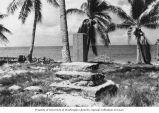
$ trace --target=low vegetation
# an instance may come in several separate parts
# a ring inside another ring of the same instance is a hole
[[[114,81],[115,83],[119,84],[119,88],[117,93],[115,96],[105,95],[103,100],[102,98],[102,103],[104,103],[104,106],[119,107],[135,107],[154,106],[158,106],[159,100],[159,82],[158,84],[159,79],[158,72],[152,72],[144,70],[138,69],[134,69],[124,72],[116,71],[114,70],[118,67],[113,65],[115,64],[102,64],[99,69],[99,71],[104,73],[103,74],[105,75],[105,79],[109,79]],[[47,68],[47,71],[43,73],[32,73],[30,72],[18,74],[9,78],[0,79],[0,106],[32,106],[37,107],[35,106],[47,107],[51,106],[53,107],[57,107],[66,106],[61,103],[56,101],[52,101],[52,99],[51,98],[39,97],[39,99],[32,99],[32,97],[36,94],[34,93],[45,94],[52,91],[51,87],[49,85],[54,82],[58,80],[55,79],[54,71],[50,69],[55,66],[44,66],[43,64],[43,67]],[[39,92],[29,91],[24,90],[25,88],[31,86],[39,86],[43,89]],[[15,66],[10,67],[13,69],[24,69],[28,68],[29,70],[29,66],[23,64],[17,67]],[[17,91],[8,90],[10,89],[8,88],[14,85],[16,85],[21,87],[21,89]],[[150,74],[156,74],[155,78],[151,77]]]
[[[39,93],[42,94],[44,94],[50,91],[51,91],[51,89],[49,85],[53,82],[54,82],[54,74],[52,71],[48,71],[44,73],[33,73],[27,72],[29,73],[23,73],[13,76],[9,78],[6,78],[0,79],[0,85],[1,83],[0,90],[0,106],[9,106],[13,107],[14,106],[22,107],[28,106],[26,107],[32,106],[37,107],[35,106],[47,107],[52,106],[57,107],[64,106],[60,104],[62,103],[53,102],[50,98],[46,98],[40,97],[40,99],[36,100],[35,98],[35,100],[30,97],[34,96],[34,95],[39,92],[33,92],[23,90],[27,87],[32,86],[38,86],[42,87],[42,91],[40,92]],[[21,89],[17,91],[13,91],[9,90],[9,86],[10,87],[14,85],[16,85],[21,87]],[[11,68],[18,69],[16,68],[22,69],[26,69],[26,67],[30,67],[24,64],[19,67],[9,67]],[[47,67],[48,69],[50,68],[48,67]]]
[[[124,107],[134,107],[153,106],[158,106],[159,100],[159,86],[158,82],[159,78],[150,78],[149,75],[153,72],[149,72],[145,70],[135,69],[130,70],[132,71],[120,72],[106,73],[106,78],[114,81],[119,84],[119,89],[117,95],[113,97],[107,96],[104,98],[103,102],[105,105],[105,106]],[[157,74],[159,72],[154,72],[154,74]]]

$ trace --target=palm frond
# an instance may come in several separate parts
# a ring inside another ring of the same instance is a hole
[[[120,18],[125,21],[126,20],[128,20],[134,22],[134,21],[130,16],[126,14],[126,12],[119,7],[111,5],[109,5],[109,7],[108,11],[112,12],[118,16]]]
[[[107,27],[107,31],[108,33],[112,32],[116,30],[116,24],[114,23],[110,23]]]
[[[19,19],[21,19],[23,24],[24,22],[25,24],[26,18],[27,18],[29,13],[30,13],[33,6],[33,4],[32,0],[25,0],[25,1],[20,12]]]
[[[0,41],[3,42],[8,43],[9,41],[6,36],[2,33],[0,31]]]
[[[153,4],[152,5],[151,9],[149,13],[149,16],[158,15],[159,11],[159,1],[157,2],[156,2]]]
[[[41,22],[42,20],[41,7],[41,1],[39,0],[35,0],[34,3],[35,13],[35,17],[37,22]]]
[[[140,24],[142,25],[143,24],[150,23],[152,21],[158,21],[157,16],[158,18],[159,12],[159,2],[155,3],[157,4],[152,4],[154,5],[150,8],[152,9],[147,9],[140,17]]]
[[[120,24],[117,24],[117,28],[122,29],[127,29],[133,25],[131,22],[127,21],[124,22]]]
[[[133,19],[137,20],[140,16],[145,10],[145,4],[144,0],[133,0],[131,6],[131,14],[133,18]]]
[[[81,5],[80,9],[85,12],[89,11],[88,10],[88,4],[89,3],[85,2]]]
[[[8,40],[7,38],[3,33],[7,32],[5,33],[10,33],[11,35],[11,31],[10,31],[1,24],[0,25],[0,41],[5,42],[5,43],[9,41]]]
[[[105,2],[102,0],[87,0],[88,7],[88,11],[87,9],[86,11],[91,19],[92,17],[93,19],[94,13],[98,12],[105,11],[107,7]]]
[[[2,18],[9,16],[6,14],[0,14],[0,19],[4,19]]]
[[[111,21],[111,18],[108,13],[104,12],[99,12],[94,14],[96,15],[94,16],[99,16],[104,18],[109,21]]]
[[[109,6],[106,1],[102,0],[96,0],[96,4],[95,7],[96,5],[96,10],[94,11],[99,12],[106,11],[109,7]]]
[[[72,9],[68,9],[66,12],[67,16],[69,14],[73,14],[73,13],[81,15],[85,15],[86,13],[83,11],[79,9],[75,8],[70,8]]]
[[[59,4],[57,0],[47,0],[47,2],[51,4],[55,7],[58,8],[59,6]]]
[[[101,22],[106,26],[110,24],[110,21],[97,15],[96,16],[95,18],[99,21]]]
[[[0,31],[1,33],[5,32],[11,34],[12,34],[11,31],[6,28],[1,24],[0,25]]]
[[[13,0],[9,5],[7,8],[8,13],[11,14],[9,13],[13,14],[14,14],[14,13],[18,8],[18,7],[24,3],[24,0]]]
[[[158,29],[159,27],[159,23],[157,22],[155,23],[151,23],[143,25],[143,27],[145,27],[151,29]]]
[[[150,17],[146,19],[141,19],[143,20],[139,22],[142,22],[140,24],[142,25],[140,26],[151,23],[155,23],[159,21],[159,16],[152,16],[154,17]]]
[[[103,41],[102,44],[103,42],[105,46],[109,46],[110,42],[109,35],[108,37],[108,32],[106,26],[104,26],[99,20],[98,22],[97,29],[96,29]]]
[[[158,1],[156,0],[145,0],[145,6],[146,4],[145,8],[146,8],[154,2]]]

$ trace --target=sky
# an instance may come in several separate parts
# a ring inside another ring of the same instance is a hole
[[[37,25],[36,37],[35,42],[35,46],[60,46],[62,45],[61,41],[60,32],[60,24],[59,20],[60,18],[59,13],[59,9],[57,9],[52,6],[45,1],[47,0],[41,0],[43,5],[42,6],[42,13],[43,17],[42,18],[42,22]],[[25,24],[22,24],[20,20],[18,20],[18,15],[20,10],[17,10],[15,14],[14,15],[10,15],[2,20],[0,20],[0,24],[2,24],[12,32],[12,35],[8,34],[5,33],[5,34],[9,40],[9,43],[4,46],[10,47],[23,46],[30,46],[31,42],[31,38],[33,26],[33,19],[34,17],[32,13],[29,16]],[[68,25],[69,33],[70,45],[72,45],[72,42],[73,34],[77,32],[78,28],[82,22],[82,20],[86,18],[87,17],[82,17],[78,15],[70,15],[68,18]],[[125,30],[117,30],[117,31],[110,33],[110,38],[112,46],[113,45],[127,45],[127,31]],[[127,0],[105,0],[110,3],[114,5],[119,6],[129,14],[130,10],[130,6],[128,4]],[[153,30],[143,29],[148,39],[151,44],[154,44],[157,38],[159,38],[158,30]],[[87,0],[66,0],[66,5],[67,9],[70,8],[79,8],[82,3],[86,1]],[[5,14],[7,13],[7,8],[9,4],[13,0],[0,0],[0,13]],[[120,21],[120,19],[114,15],[112,15],[112,19],[115,21]],[[98,43],[98,44],[102,44],[99,42],[101,41],[99,37],[97,37]],[[131,44],[135,44],[136,42],[134,38],[131,43]],[[5,45],[0,43],[0,47]]]

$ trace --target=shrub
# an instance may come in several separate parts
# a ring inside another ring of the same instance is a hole
[[[133,86],[130,86],[129,89],[125,90],[124,89],[120,89],[120,90],[115,97],[107,96],[104,98],[103,102],[105,105],[106,106],[122,107],[134,106],[135,107],[151,106],[153,106],[155,101],[155,98],[153,94],[149,91],[137,90],[138,89]]]

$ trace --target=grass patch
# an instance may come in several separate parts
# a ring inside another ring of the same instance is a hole
[[[60,103],[57,103],[50,100],[52,99],[46,98],[40,98],[39,100],[35,100],[31,99],[32,94],[27,92],[23,92],[22,94],[22,92],[17,94],[9,94],[5,92],[5,94],[3,91],[3,95],[1,92],[0,99],[0,106],[11,107],[60,107],[64,106]]]
[[[0,79],[0,84],[5,85],[3,86],[8,86],[13,84],[17,81],[12,77],[10,78],[6,78]]]
[[[153,106],[157,105],[158,102],[159,104],[159,92],[158,94],[159,88],[158,89],[159,84],[158,83],[159,79],[152,79],[148,77],[149,74],[150,73],[145,70],[137,69],[133,69],[128,71],[122,72],[118,71],[110,73],[106,73],[106,79],[110,79],[114,81],[115,83],[120,84],[120,87],[116,96],[112,97],[110,95],[106,96],[103,100],[103,102],[105,106],[122,107],[138,107]],[[150,90],[154,88],[156,88],[156,90]]]
[[[120,107],[141,107],[152,106],[154,105],[156,100],[156,96],[154,92],[153,94],[150,90],[140,90],[133,86],[131,86],[127,89],[124,89],[120,88],[120,89],[116,96],[113,97],[109,95],[107,96],[103,99],[103,104],[104,102],[105,106]]]
[[[54,82],[54,72],[48,71],[44,73],[33,73],[27,72],[29,73],[24,73],[13,76],[9,78],[6,78],[0,79],[0,84],[1,84],[6,88],[3,90],[1,90],[0,95],[0,106],[11,107],[47,107],[59,107],[64,106],[60,103],[54,102],[49,98],[41,98],[38,100],[33,100],[31,97],[36,94],[33,93],[35,92],[28,92],[23,90],[17,91],[9,91],[7,88],[13,85],[17,85],[21,87],[23,89],[30,86],[41,86],[43,90],[41,93],[44,94],[47,92],[51,91],[51,89],[49,85],[53,82]],[[25,65],[21,65],[17,67],[14,68],[19,69],[29,69],[30,66]]]

